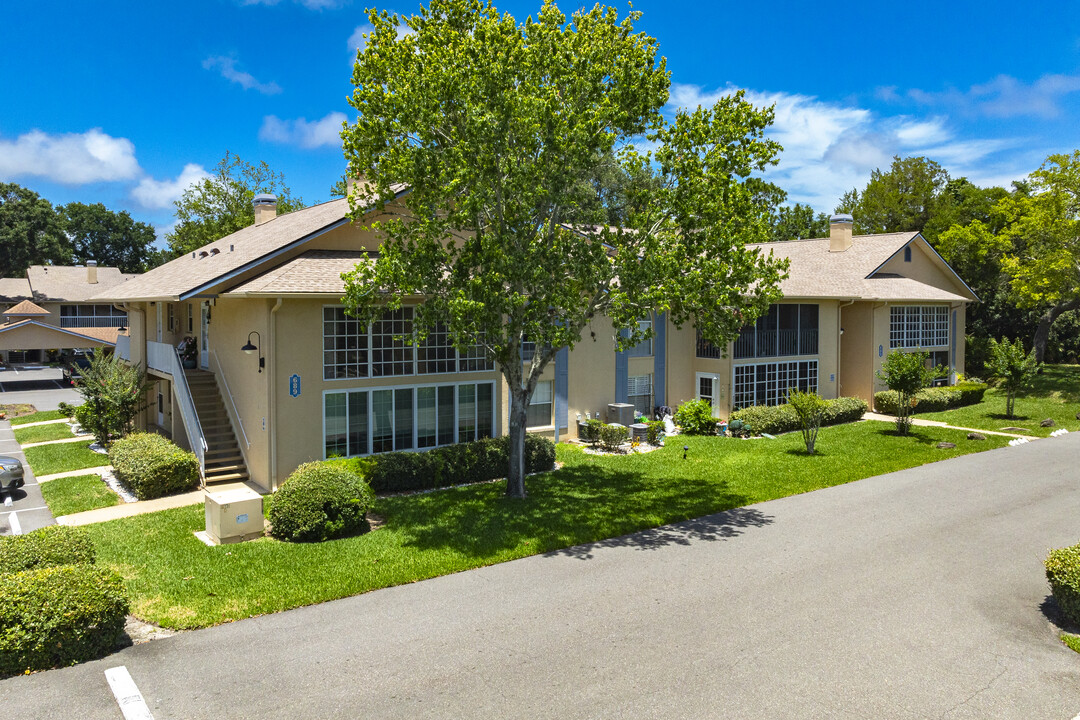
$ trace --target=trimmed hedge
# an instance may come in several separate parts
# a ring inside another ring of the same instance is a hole
[[[738,420],[750,426],[755,433],[778,434],[797,430],[801,428],[797,413],[787,404],[775,406],[753,406],[741,409],[731,414],[730,421]],[[821,426],[854,422],[860,420],[868,408],[867,403],[859,398],[843,397],[825,401],[826,405],[822,415]]]
[[[383,453],[372,456],[374,466],[368,479],[375,492],[396,492],[432,489],[473,482],[489,481],[505,477],[509,464],[509,436],[504,436],[437,448],[423,452],[399,452]],[[549,439],[533,434],[525,434],[525,473],[543,472],[553,469],[555,461],[555,447]]]
[[[1046,575],[1054,598],[1062,612],[1075,624],[1080,625],[1080,544],[1073,546],[1051,550],[1045,562]]]
[[[90,564],[54,566],[0,576],[0,676],[67,665],[100,657],[114,650],[122,636],[129,607],[121,577],[114,572]]]
[[[958,385],[926,388],[916,394],[917,403],[912,414],[923,412],[934,412],[980,403],[988,387],[985,383],[958,383]],[[886,414],[895,415],[898,408],[897,392],[893,391],[884,391],[874,394],[874,406],[877,411]]]
[[[712,417],[712,406],[707,400],[695,399],[683,402],[676,410],[673,419],[674,424],[678,426],[682,434],[689,435],[716,435],[718,420]]]
[[[333,461],[307,463],[297,468],[274,494],[270,509],[271,534],[278,539],[296,542],[317,542],[356,534],[367,527],[366,514],[374,503],[374,494],[365,480],[359,475],[343,468]]]
[[[109,458],[118,479],[129,487],[140,501],[195,489],[200,485],[199,463],[195,454],[183,450],[162,436],[152,433],[135,433],[114,442],[109,451]]]
[[[601,428],[600,437],[600,443],[603,449],[609,452],[614,452],[618,451],[621,445],[628,437],[630,432],[628,427],[618,424],[606,424]]]
[[[13,573],[55,566],[74,564],[93,564],[95,560],[95,550],[89,534],[84,528],[55,525],[44,527],[25,534],[0,538],[0,574]]]

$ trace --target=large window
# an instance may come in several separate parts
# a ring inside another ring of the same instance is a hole
[[[947,346],[949,342],[949,308],[945,306],[893,306],[890,310],[890,348],[922,348]]]
[[[96,305],[60,305],[60,326],[66,328],[89,327],[122,327],[126,325],[127,313],[108,304],[98,304]]]
[[[383,452],[422,449],[492,437],[495,431],[494,384],[489,382],[426,386],[416,386],[328,392],[324,394],[324,451],[326,457],[363,455]]]
[[[804,392],[816,392],[818,388],[818,362],[814,360],[806,361],[781,362],[740,365],[734,366],[733,410],[755,405],[777,405],[786,402],[788,389],[793,387]]]
[[[696,334],[696,357],[710,359],[718,359],[724,356],[720,347],[705,339],[700,330],[701,329],[697,329]]]
[[[367,328],[354,318],[347,315],[342,307],[323,307],[323,367],[325,380],[377,377],[393,377],[460,372],[491,371],[494,366],[480,342],[460,354],[450,342],[449,333],[445,327],[437,326],[420,345],[394,339],[411,335],[413,330],[413,308],[407,307],[386,314]]]
[[[649,338],[628,349],[627,354],[628,357],[651,357],[653,354],[653,343],[652,338]],[[639,329],[643,332],[647,332],[652,330],[652,319],[645,319],[638,322]]]
[[[552,425],[553,391],[553,384],[551,380],[538,382],[533,392],[527,412],[526,427],[544,427]]]
[[[773,304],[766,315],[760,317],[754,325],[743,328],[734,344],[734,357],[738,359],[808,355],[816,355],[818,351],[819,306],[815,304]]]
[[[648,374],[637,376],[630,376],[628,379],[628,403],[634,404],[635,410],[635,416],[644,415],[651,418],[653,404],[652,401],[652,375]]]

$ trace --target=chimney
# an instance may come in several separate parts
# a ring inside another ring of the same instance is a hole
[[[255,225],[260,225],[276,217],[277,213],[277,197],[271,194],[259,194],[254,197],[253,202]]]
[[[87,280],[88,284],[98,284],[97,263],[93,260],[87,260],[86,264],[87,270]]]
[[[360,194],[364,195],[368,195],[372,190],[369,186],[365,177],[361,175],[356,177],[346,176],[346,188],[347,190],[346,197]]]
[[[850,248],[852,244],[852,239],[853,217],[849,214],[835,214],[830,219],[830,239],[829,252],[843,252]]]

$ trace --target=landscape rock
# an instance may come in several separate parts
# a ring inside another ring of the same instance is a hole
[[[1043,427],[1052,427],[1056,424],[1054,420],[1050,418],[1042,420],[1041,425]]]
[[[1079,420],[1080,420],[1080,412],[1076,413],[1076,419]]]
[[[986,440],[986,436],[980,433],[976,432],[971,432],[967,434],[967,439],[972,440]]]
[[[941,449],[952,449],[957,447],[955,443],[948,442],[939,442],[936,446],[936,448]]]

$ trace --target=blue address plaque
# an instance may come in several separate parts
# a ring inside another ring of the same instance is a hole
[[[295,398],[300,396],[301,392],[301,375],[293,373],[289,379],[289,392],[290,396]]]

